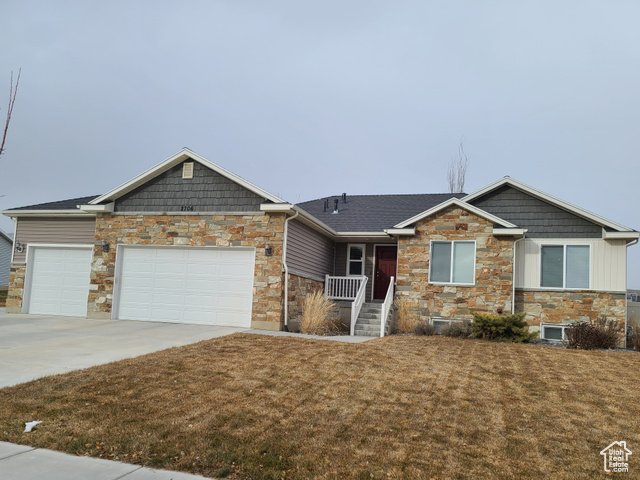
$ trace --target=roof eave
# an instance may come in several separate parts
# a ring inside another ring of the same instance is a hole
[[[19,217],[35,217],[33,216],[42,217],[48,216],[55,217],[94,217],[94,214],[81,211],[76,209],[74,210],[66,209],[68,210],[8,210],[0,211],[5,216],[14,218]]]

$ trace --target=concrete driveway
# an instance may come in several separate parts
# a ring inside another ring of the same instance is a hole
[[[134,357],[172,347],[181,346],[246,330],[240,328],[119,320],[89,320],[83,318],[16,314],[6,314],[4,309],[0,309],[0,388],[25,382],[42,377]]]

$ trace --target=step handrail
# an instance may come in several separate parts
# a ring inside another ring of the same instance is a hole
[[[366,295],[366,287],[368,279],[367,277],[362,277],[363,279],[358,289],[352,305],[351,312],[350,335],[354,336],[355,324],[360,313],[362,307],[364,303]]]
[[[387,319],[390,310],[393,303],[394,295],[394,278],[393,275],[390,279],[389,286],[383,304],[381,313],[380,332],[380,337],[384,336]]]

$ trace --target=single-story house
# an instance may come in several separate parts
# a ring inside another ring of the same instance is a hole
[[[13,240],[9,235],[0,229],[0,290],[6,290],[9,284],[9,278]]]
[[[627,246],[637,243],[640,233],[505,176],[473,194],[337,195],[293,205],[185,148],[142,174],[103,194],[11,209],[1,212],[17,221],[7,308],[9,312],[73,315],[85,317],[214,324],[281,330],[300,315],[305,294],[322,288],[328,298],[351,302],[351,332],[381,334],[394,297],[406,296],[413,316],[440,323],[470,318],[475,311],[499,313],[526,312],[529,324],[547,338],[562,338],[565,323],[605,316],[625,322]]]

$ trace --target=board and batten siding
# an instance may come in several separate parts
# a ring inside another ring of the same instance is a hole
[[[290,273],[306,276],[320,280],[324,280],[325,275],[333,275],[334,251],[334,242],[296,220],[291,220],[288,225],[286,262]]]
[[[0,235],[0,287],[4,287],[8,286],[9,282],[10,270],[11,256],[12,246],[12,242],[6,239],[4,236]]]
[[[86,244],[93,245],[95,242],[95,217],[62,219],[58,218],[26,217],[17,219],[16,234],[16,241],[20,242],[25,248],[20,252],[16,251],[14,255],[14,263],[24,263],[26,258],[26,246],[30,244]]]
[[[626,292],[626,259],[627,249],[625,240],[584,239],[555,239],[549,238],[531,239],[527,238],[517,244],[516,249],[517,262],[516,267],[516,288],[535,289],[540,289],[541,245],[590,245],[590,251],[591,285],[589,290],[612,292]]]

